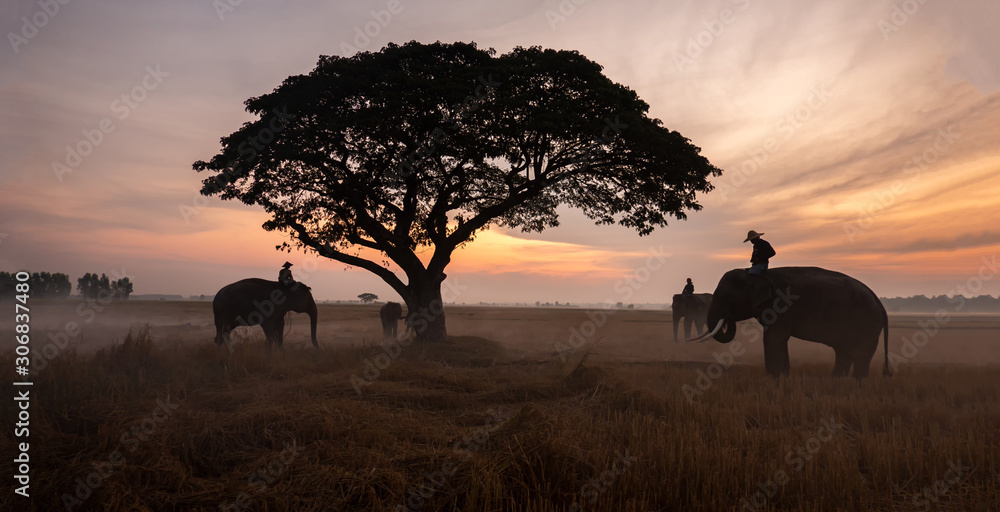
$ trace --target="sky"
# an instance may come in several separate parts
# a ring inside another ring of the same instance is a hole
[[[493,228],[455,255],[447,271],[454,302],[588,302],[665,303],[691,276],[698,292],[711,292],[724,271],[749,265],[750,245],[742,242],[750,228],[762,233],[777,251],[773,266],[818,266],[855,276],[881,296],[1000,294],[1000,30],[1000,4],[994,0],[819,1],[765,0],[676,1],[514,0],[510,2],[410,0],[265,2],[261,0],[115,1],[83,0],[42,2],[3,0],[0,4],[0,258],[0,269],[63,272],[75,279],[88,271],[130,277],[137,293],[211,294],[244,276],[274,278],[286,259],[319,299],[351,299],[366,291],[392,301],[396,294],[376,276],[312,254],[275,250],[286,239],[260,229],[267,216],[258,208],[197,194],[202,178],[190,165],[218,153],[221,138],[251,119],[242,102],[275,89],[288,76],[311,72],[320,56],[379,50],[387,43],[472,41],[503,53],[519,45],[576,50],[604,67],[606,76],[636,91],[665,126],[688,137],[725,174],[712,180],[716,190],[699,198],[703,209],[644,238],[622,226],[596,226],[578,211],[563,209],[559,227],[532,234]]]

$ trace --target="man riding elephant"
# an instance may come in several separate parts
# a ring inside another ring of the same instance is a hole
[[[295,281],[290,270],[292,264],[286,261],[279,272],[279,277],[278,281],[283,285],[287,287],[295,283]]]
[[[751,259],[751,266],[747,273],[754,275],[762,275],[767,270],[769,259],[777,254],[769,243],[761,238],[762,234],[750,229],[744,242],[751,241],[753,248]]]
[[[751,267],[746,271],[749,275],[756,276],[751,286],[752,291],[751,293],[755,300],[765,300],[773,294],[772,290],[776,285],[767,272],[769,261],[776,253],[772,246],[761,237],[763,234],[750,229],[744,242],[750,241],[753,245],[753,249],[751,257]]]
[[[694,294],[694,288],[693,283],[691,278],[687,278],[686,283],[682,291],[681,295],[684,300],[684,304],[690,309],[695,307]]]

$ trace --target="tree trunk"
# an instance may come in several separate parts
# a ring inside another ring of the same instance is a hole
[[[409,287],[410,294],[405,299],[407,306],[407,323],[414,331],[417,341],[428,342],[438,342],[447,340],[447,334],[444,307],[441,292],[443,276],[439,278],[414,280]]]

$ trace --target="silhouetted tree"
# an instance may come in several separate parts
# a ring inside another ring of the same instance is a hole
[[[370,293],[363,293],[358,296],[358,298],[364,303],[370,303],[376,300],[378,300],[378,296],[374,294]]]
[[[649,108],[633,91],[606,78],[600,66],[576,52],[519,47],[504,55],[465,43],[425,45],[413,42],[348,57],[322,56],[312,73],[290,77],[271,93],[246,101],[247,112],[260,117],[222,139],[222,151],[210,160],[194,162],[194,170],[215,172],[204,180],[202,193],[262,206],[271,217],[262,227],[290,235],[283,248],[299,247],[374,272],[404,299],[419,340],[441,340],[447,336],[441,289],[453,251],[493,225],[537,231],[558,225],[558,206],[575,206],[599,224],[622,224],[645,236],[671,218],[686,219],[685,210],[700,210],[695,194],[713,189],[707,178],[721,174],[689,140],[646,115]],[[403,271],[406,281],[387,267],[390,261]]]
[[[86,273],[85,275],[78,279],[78,291],[83,298],[96,298],[99,291],[99,278],[96,274]]]
[[[111,281],[111,294],[114,299],[127,300],[129,296],[133,291],[133,285],[128,277],[124,277],[115,281]]]
[[[6,298],[12,296],[16,289],[15,287],[17,282],[14,273],[4,271],[0,271],[0,297]]]
[[[27,282],[30,288],[30,296],[34,298],[60,298],[68,296],[72,289],[72,285],[68,275],[61,273],[36,272],[30,274]],[[15,290],[15,286],[18,282],[14,273],[4,272],[0,272],[0,296],[7,296]]]
[[[106,274],[86,273],[84,276],[78,279],[78,289],[81,295],[85,298],[106,300],[110,298],[126,298],[132,291],[132,285],[127,277],[115,281],[115,286],[121,286],[121,291],[112,288],[112,282]]]
[[[72,286],[68,275],[60,273],[52,274],[48,272],[32,273],[28,281],[31,287],[32,295],[37,298],[51,298],[64,297],[68,296],[72,289]]]

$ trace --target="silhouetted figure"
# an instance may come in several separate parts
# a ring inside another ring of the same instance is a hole
[[[685,287],[684,287],[681,295],[684,301],[685,306],[690,309],[694,308],[695,304],[694,297],[694,287],[691,278],[687,278]]]
[[[397,334],[398,320],[406,318],[402,314],[402,306],[398,303],[392,302],[388,302],[380,308],[380,318],[383,329],[384,340],[393,340],[397,338]]]
[[[278,281],[285,286],[290,286],[295,283],[294,279],[291,272],[290,268],[292,265],[291,263],[286,261],[279,272],[279,277]]]
[[[754,230],[750,230],[744,242],[750,241],[753,245],[753,249],[751,259],[751,266],[747,273],[754,275],[762,275],[767,270],[769,259],[777,254],[772,246],[766,241],[761,238],[764,233],[758,233]]]
[[[760,237],[764,233],[758,233],[754,230],[750,230],[744,242],[751,241],[753,248],[751,259],[751,267],[747,270],[748,274],[760,278],[751,280],[751,298],[754,304],[761,303],[770,299],[773,293],[774,284],[766,272],[768,268],[769,258],[774,256],[776,253],[771,245]]]

